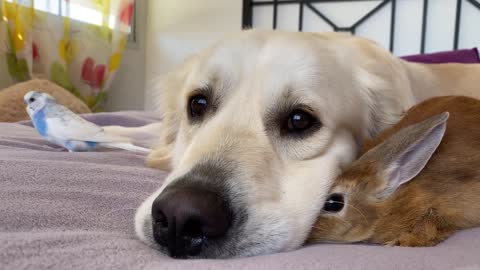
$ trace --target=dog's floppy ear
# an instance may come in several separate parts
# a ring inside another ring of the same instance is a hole
[[[162,111],[162,129],[158,143],[146,160],[147,166],[164,170],[170,170],[172,166],[171,162],[172,162],[173,151],[176,140],[178,134],[179,126],[182,114],[181,108],[179,108],[179,100],[184,84],[191,69],[191,65],[195,57],[193,56],[185,61],[179,68],[169,73],[160,79],[155,90],[158,96],[158,101],[156,101],[157,110]]]
[[[407,72],[402,61],[395,57],[389,52],[373,41],[363,38],[356,37],[349,40],[345,39],[342,43],[351,53],[354,80],[356,81],[357,91],[362,95],[362,99],[366,104],[368,111],[366,115],[368,122],[365,126],[367,130],[367,136],[374,138],[383,130],[393,125],[399,121],[401,116],[401,112],[415,104],[415,100],[411,90]]]
[[[392,136],[366,153],[362,159],[375,160],[377,165],[377,171],[379,178],[383,181],[376,197],[383,198],[390,196],[401,185],[409,181],[419,174],[426,165],[441,142],[446,130],[446,124],[449,114],[446,112],[427,119],[421,122],[414,124],[402,129]]]

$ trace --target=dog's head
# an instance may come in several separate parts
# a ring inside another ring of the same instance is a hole
[[[400,105],[380,96],[379,92],[384,91],[398,95],[401,103],[401,74],[392,77],[395,69],[400,69],[388,54],[370,42],[344,35],[295,33],[249,30],[225,39],[190,59],[181,67],[166,78],[159,89],[162,96],[160,108],[164,113],[162,143],[148,158],[148,163],[155,168],[170,168],[172,172],[161,187],[142,204],[136,215],[136,232],[142,240],[160,249],[168,250],[171,256],[220,258],[246,256],[294,249],[303,244],[320,209],[333,180],[355,157],[361,140],[376,132],[389,122],[396,121],[388,110],[398,110]],[[387,63],[376,70],[367,68],[379,59]],[[373,55],[378,59],[368,60]]]

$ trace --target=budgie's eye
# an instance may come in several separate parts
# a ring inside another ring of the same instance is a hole
[[[29,98],[28,102],[29,100],[29,103],[35,102],[33,101],[37,100],[33,97],[30,97],[32,98]]]
[[[207,110],[208,106],[208,102],[207,98],[203,95],[199,94],[199,95],[192,96],[189,101],[189,105],[188,110],[191,118],[198,118],[203,116]]]

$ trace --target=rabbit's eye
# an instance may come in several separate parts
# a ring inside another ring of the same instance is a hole
[[[342,194],[334,193],[335,194],[331,194],[327,199],[323,207],[323,210],[327,212],[334,213],[341,211],[344,207],[345,203],[344,202],[344,197]]]

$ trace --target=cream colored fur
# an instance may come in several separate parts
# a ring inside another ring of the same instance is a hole
[[[248,219],[235,243],[226,242],[224,253],[216,253],[218,257],[237,257],[295,249],[302,245],[336,175],[356,158],[357,152],[364,139],[370,138],[398,121],[404,112],[416,103],[432,96],[458,94],[480,97],[480,65],[424,65],[404,62],[369,40],[342,34],[328,33],[323,34],[249,30],[230,36],[188,59],[183,65],[164,78],[157,91],[160,96],[158,107],[164,117],[160,131],[153,128],[150,132],[161,132],[159,144],[147,160],[149,166],[173,171],[164,183],[140,207],[135,218],[136,232],[141,239],[154,246],[151,225],[151,204],[161,191],[200,162],[211,159],[229,160],[234,163],[235,171],[229,182],[236,187],[235,191],[247,207]],[[302,140],[288,140],[266,127],[265,118],[267,113],[284,103],[300,103],[310,106],[323,125],[320,130]],[[219,101],[218,109],[201,124],[192,125],[188,120],[186,110],[189,93],[209,84]]]

